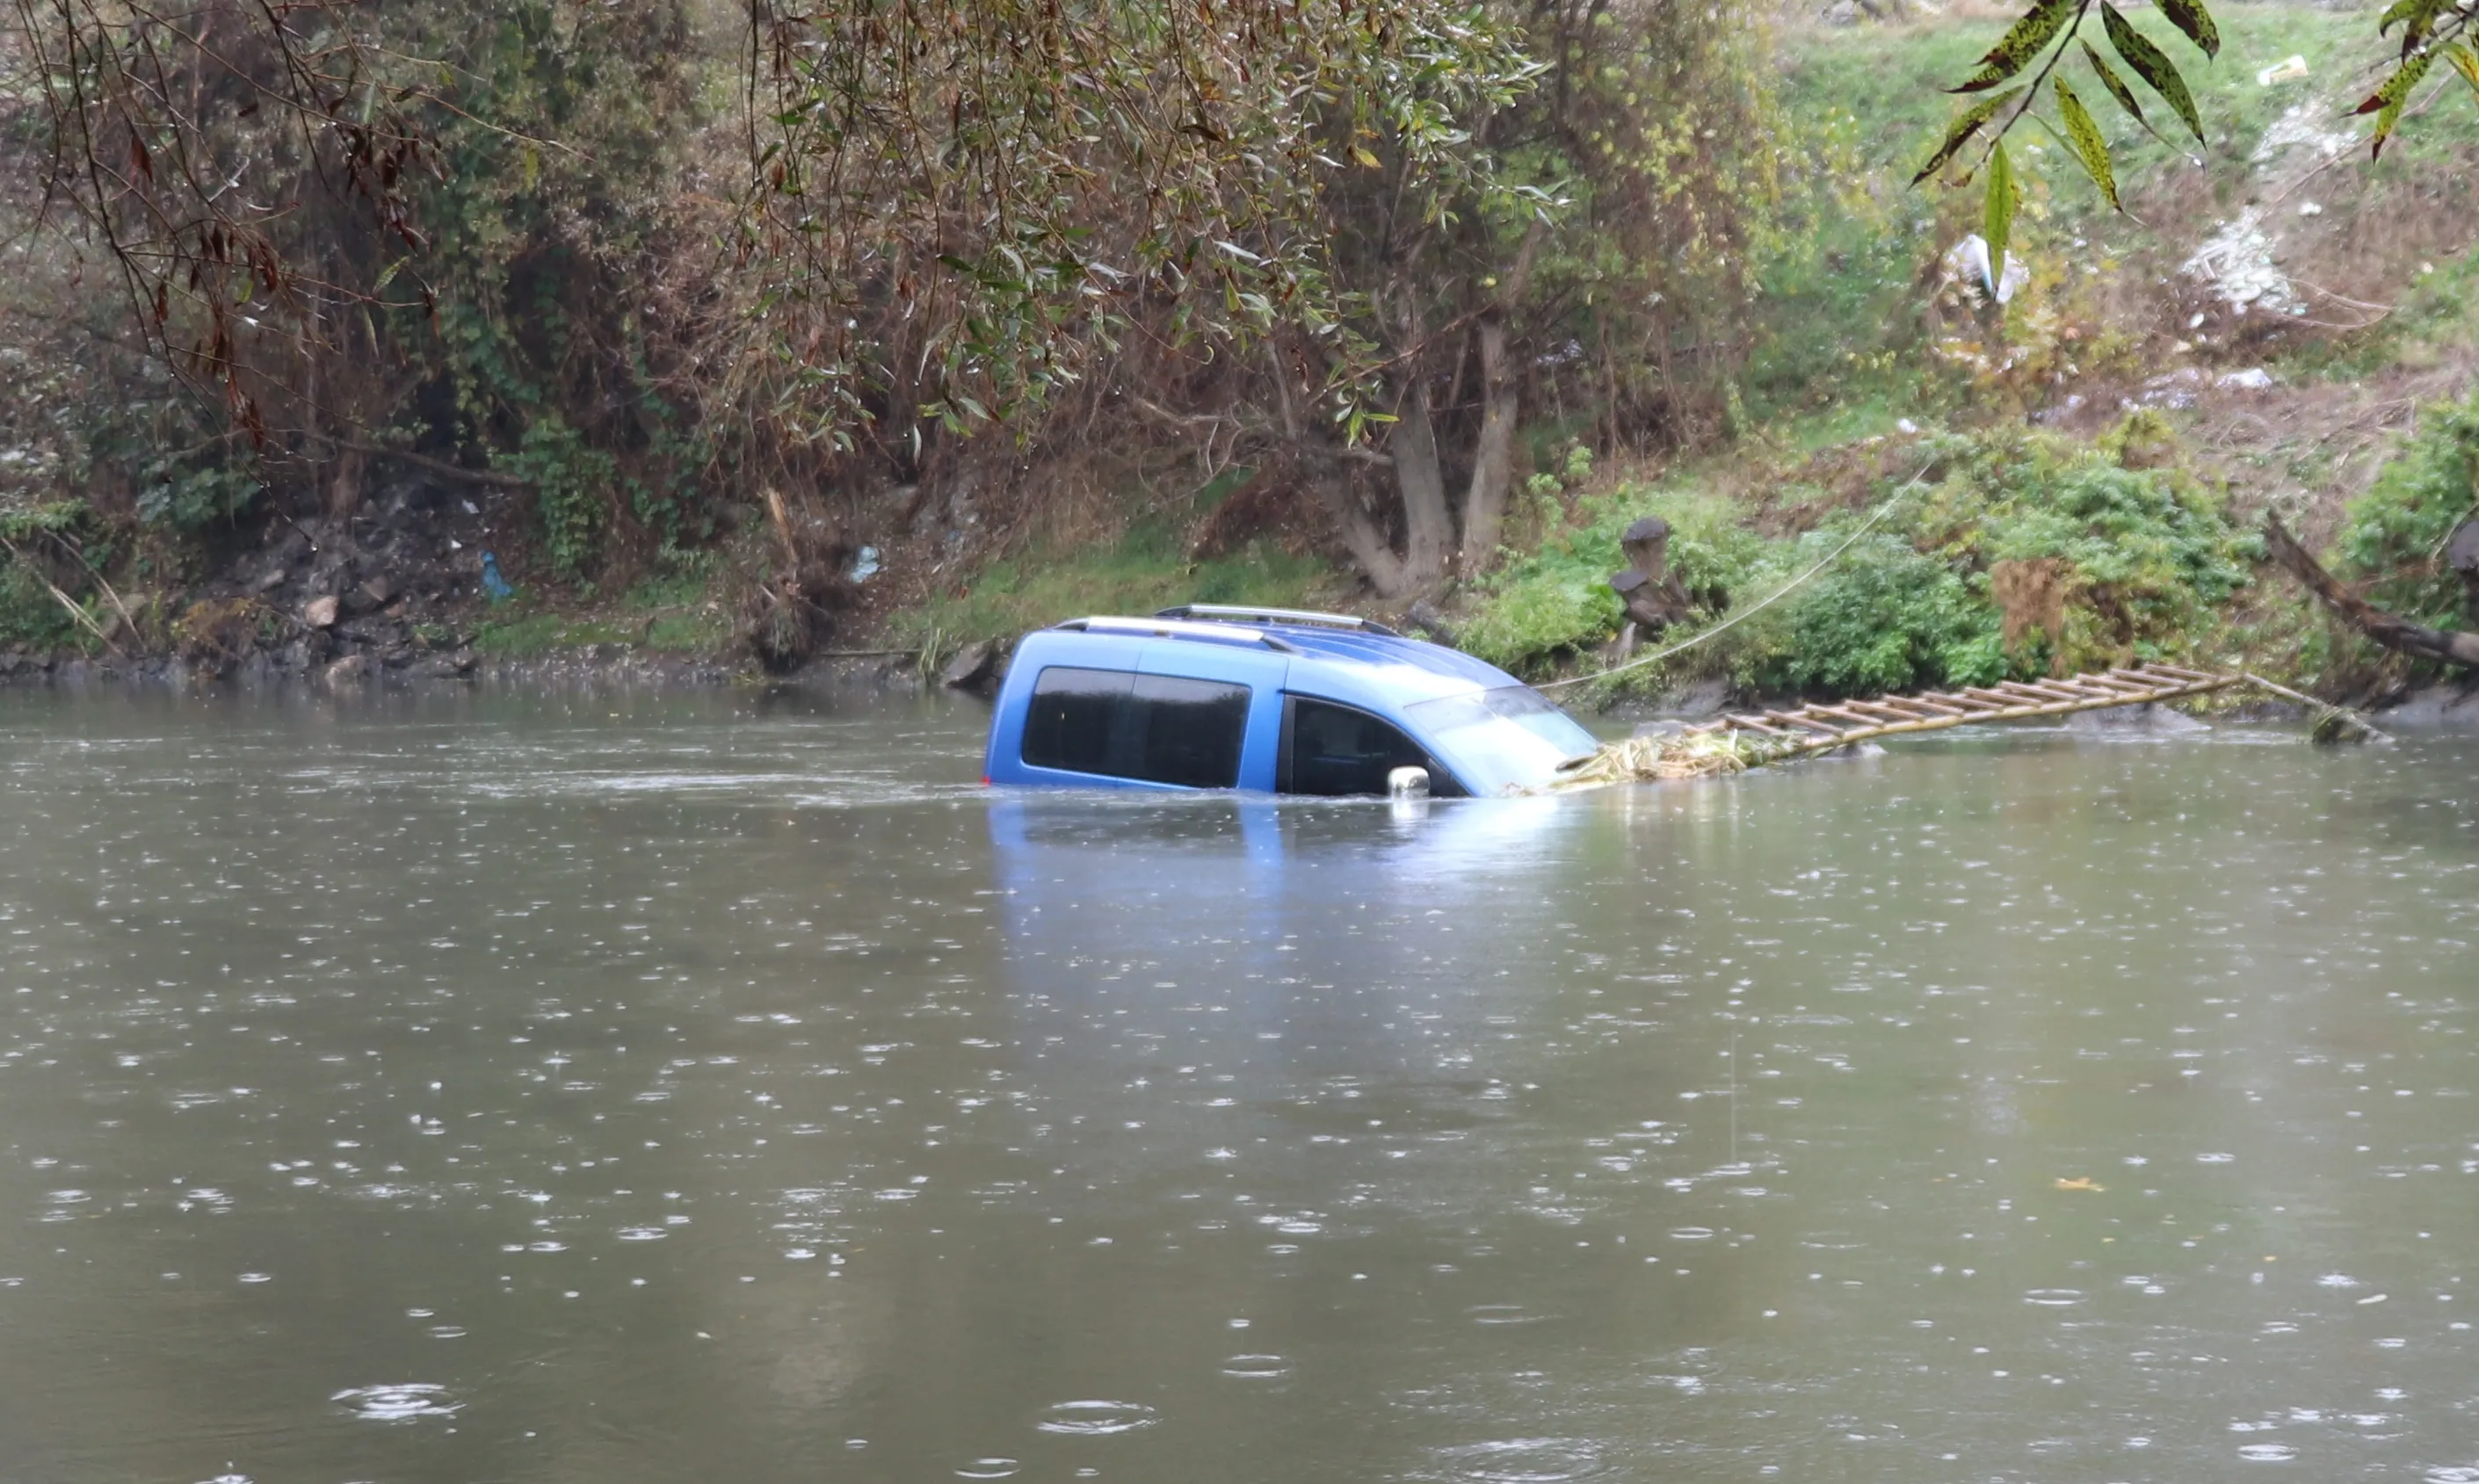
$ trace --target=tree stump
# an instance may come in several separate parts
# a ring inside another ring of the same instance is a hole
[[[1669,524],[1657,517],[1646,517],[1631,524],[1622,535],[1621,546],[1631,565],[1609,579],[1610,589],[1617,595],[1630,623],[1648,638],[1687,618],[1692,604],[1683,585],[1667,568],[1667,545],[1672,532]]]
[[[2466,607],[2474,619],[2479,619],[2479,516],[2463,523],[2450,537],[2446,549],[2446,562],[2464,585]]]

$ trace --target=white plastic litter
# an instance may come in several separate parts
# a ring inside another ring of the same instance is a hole
[[[2215,232],[2182,266],[2183,273],[2207,285],[2212,294],[2241,314],[2254,310],[2292,316],[2303,315],[2308,307],[2288,279],[2274,263],[2275,241],[2262,229],[2262,213],[2252,206]]]
[[[1976,232],[1961,238],[1944,256],[1944,266],[1953,276],[1975,285],[2001,304],[2007,302],[2030,279],[2030,270],[2020,252],[2008,250],[2002,282],[1992,282],[1990,254],[1987,243]]]

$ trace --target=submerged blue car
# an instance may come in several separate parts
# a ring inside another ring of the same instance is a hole
[[[1597,746],[1591,734],[1538,692],[1482,661],[1350,616],[1197,604],[1169,609],[1153,616],[1080,618],[1029,635],[1018,646],[997,702],[985,757],[985,780],[996,784],[1168,789],[1230,789],[1329,797],[1386,794],[1395,769],[1419,768],[1434,795],[1490,797],[1539,786]]]

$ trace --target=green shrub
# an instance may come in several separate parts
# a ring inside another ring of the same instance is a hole
[[[2230,525],[2214,500],[2190,481],[2168,471],[2133,471],[2088,456],[2056,471],[2044,484],[1994,505],[1984,521],[1984,550],[1990,561],[2060,559],[2072,575],[2065,662],[2070,669],[2112,662],[2131,651],[2147,657],[2162,657],[2211,622],[2211,615],[2250,579],[2240,560],[2254,541]]]
[[[526,425],[510,465],[533,483],[544,528],[544,548],[560,576],[579,582],[601,551],[599,538],[607,514],[607,494],[618,481],[618,465],[610,453],[589,447],[579,431],[547,411]]]
[[[83,631],[38,572],[9,550],[33,550],[47,537],[64,537],[83,526],[91,515],[87,505],[78,500],[64,500],[0,511],[0,649],[46,652],[82,644]]]
[[[2412,442],[2386,465],[2367,493],[2350,503],[2337,546],[2341,576],[2364,586],[2371,602],[2427,625],[2450,627],[2461,622],[2462,590],[2441,557],[2451,532],[2479,506],[2479,394],[2463,402],[2431,408]]]
[[[2000,643],[2000,618],[1981,590],[1945,561],[1920,552],[1902,536],[1877,531],[1857,541],[1829,568],[1748,626],[1730,659],[1737,681],[1759,691],[1850,694],[1892,691],[1929,684],[1984,684],[2003,678],[2008,669]],[[1840,530],[1819,529],[1796,544],[1782,580],[1805,571],[1849,538]]]
[[[141,521],[184,533],[192,533],[232,522],[252,504],[264,486],[247,467],[221,463],[196,463],[177,455],[148,460],[142,467],[135,505]]]
[[[1626,485],[1594,506],[1592,524],[1553,538],[1539,553],[1519,560],[1486,581],[1470,623],[1458,638],[1466,651],[1513,672],[1536,670],[1559,656],[1597,646],[1615,636],[1623,620],[1622,606],[1606,583],[1627,565],[1619,541],[1626,526],[1646,515],[1658,515],[1671,524],[1670,567],[1691,592],[1734,594],[1757,568],[1768,543],[1742,523],[1740,511],[1724,498]]]
[[[1602,642],[1614,633],[1621,620],[1620,602],[1607,586],[1607,577],[1617,568],[1607,563],[1591,563],[1566,552],[1557,557],[1535,559],[1529,572],[1496,585],[1459,638],[1464,650],[1511,672],[1530,669],[1560,654]]]
[[[5,552],[0,552],[0,649],[46,652],[73,645],[79,636],[74,622],[34,573]]]
[[[1763,691],[1853,694],[1934,684],[1985,683],[2016,674],[2192,654],[2217,633],[2218,612],[2248,580],[2257,542],[2229,524],[2216,494],[2175,467],[2175,437],[2160,420],[2134,419],[2092,446],[2044,434],[1943,435],[1919,449],[1942,474],[1928,491],[1878,494],[1904,501],[1822,573],[1674,665],[1633,672],[1616,690],[1656,689],[1683,673],[1728,673],[1738,683]],[[1827,558],[1869,517],[1840,509],[1801,538],[1767,538],[1751,526],[1754,512],[1721,498],[1625,488],[1593,506],[1593,524],[1559,537],[1486,584],[1464,640],[1470,651],[1510,670],[1539,672],[1609,638],[1621,618],[1605,579],[1623,565],[1618,538],[1630,520],[1656,512],[1673,524],[1672,567],[1691,591],[1727,593],[1732,612],[1743,614]],[[2002,561],[2054,561],[2064,599],[2061,653],[2053,653],[2044,632],[2013,655],[2003,645],[2004,617],[1991,596],[1990,567]]]

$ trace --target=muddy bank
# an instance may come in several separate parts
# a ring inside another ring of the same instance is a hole
[[[2479,676],[2466,679],[2437,683],[2415,691],[2376,715],[2388,725],[2410,729],[2439,729],[2479,731]]]
[[[0,652],[0,688],[76,690],[114,685],[184,691],[214,688],[252,691],[293,689],[333,693],[428,686],[551,690],[581,688],[637,690],[741,688],[787,689],[826,693],[917,694],[933,686],[908,657],[872,656],[823,659],[789,674],[768,674],[744,659],[649,652],[615,644],[599,644],[522,658],[477,658],[469,649],[414,654],[399,664],[363,650],[315,663],[289,647],[256,650],[235,662],[201,662],[175,655],[116,657]]]

